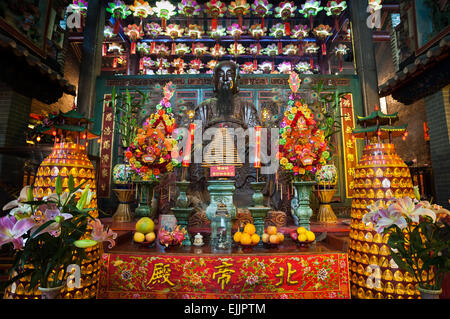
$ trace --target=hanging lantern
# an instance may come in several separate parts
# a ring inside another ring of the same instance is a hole
[[[156,6],[152,8],[154,13],[157,17],[161,18],[161,27],[164,31],[166,28],[167,22],[171,17],[176,15],[175,6],[170,3],[170,2],[166,0],[156,1]]]
[[[217,44],[213,47],[211,47],[210,52],[211,55],[216,58],[219,58],[226,54],[226,49],[218,44]]]
[[[203,30],[201,26],[196,24],[192,24],[191,26],[190,24],[186,30],[186,34],[191,38],[195,40],[197,39],[201,39],[203,34]],[[194,53],[194,46],[195,42],[192,42],[192,50]]]
[[[323,11],[323,7],[320,6],[320,1],[308,0],[301,7],[299,11],[305,18],[309,18],[310,20],[310,29],[313,30],[313,17],[317,15],[322,9]]]
[[[248,50],[248,53],[254,57],[253,61],[252,66],[253,64],[253,69],[256,70],[258,69],[257,61],[256,57],[260,54],[260,50],[259,41],[258,44],[251,44]]]
[[[273,65],[272,62],[268,61],[265,61],[258,65],[259,70],[263,72],[264,73],[271,73]]]
[[[106,56],[107,52],[107,45],[108,44],[104,43],[102,45],[102,56]]]
[[[136,54],[136,41],[142,37],[143,35],[140,30],[140,27],[135,24],[131,25],[128,25],[128,26],[124,28],[124,33],[130,38],[131,42],[131,54]]]
[[[299,72],[303,74],[304,73],[309,73],[310,68],[310,64],[306,62],[299,62],[295,67],[295,69]]]
[[[165,34],[169,36],[172,40],[171,50],[171,54],[174,55],[176,50],[176,46],[174,40],[177,38],[182,37],[184,30],[184,29],[179,26],[181,25],[175,24],[169,24],[166,28],[166,30]]]
[[[327,1],[327,6],[323,8],[326,12],[327,16],[334,16],[335,20],[335,24],[336,32],[338,32],[339,28],[338,18],[341,14],[347,7],[346,1],[340,0],[336,0],[334,1]]]
[[[280,18],[284,21],[285,34],[288,36],[290,35],[290,23],[288,19],[295,17],[295,11],[298,7],[294,5],[294,2],[284,1],[286,2],[281,2],[277,8],[275,8],[275,13],[276,11],[275,17]]]
[[[255,24],[250,27],[249,32],[252,36],[254,38],[257,40],[256,51],[254,55],[259,55],[261,49],[260,42],[260,38],[266,34],[267,30],[262,24]],[[256,70],[256,65],[255,68]]]
[[[312,71],[314,69],[314,65],[313,54],[315,54],[318,52],[319,48],[314,42],[307,42],[305,45],[305,53],[309,54],[310,56],[310,67]]]
[[[115,0],[115,1],[109,3],[107,9],[106,7],[107,12],[111,13],[115,20],[113,33],[118,34],[120,30],[120,22],[130,15],[132,13],[128,8],[128,7],[123,1],[119,0]]]
[[[291,35],[291,38],[294,38],[298,40],[298,53],[299,55],[303,55],[303,49],[302,40],[309,35],[309,28],[305,25],[299,24],[294,27],[293,32]]]
[[[244,74],[252,74],[255,69],[254,64],[251,62],[246,62],[242,65],[241,66],[241,73]]]
[[[85,19],[87,12],[87,5],[88,5],[87,1],[81,0],[73,0],[73,3],[68,6],[67,11],[71,13],[73,18],[74,17],[79,17],[83,20]],[[84,21],[80,21],[80,27],[76,29],[81,33],[84,26]]]
[[[199,15],[201,8],[199,4],[194,0],[184,0],[178,4],[178,10],[179,14],[184,15],[187,19],[187,25],[189,28],[190,23],[189,22],[190,18],[196,15]]]
[[[138,17],[140,20],[139,28],[141,33],[143,32],[143,26],[142,28],[143,20],[149,16],[153,13],[152,9],[147,1],[141,0],[134,0],[134,5],[130,5],[130,10],[133,11],[133,16]]]
[[[285,36],[286,36],[286,30],[283,24],[279,23],[278,23],[276,24],[275,24],[271,27],[269,35],[274,37],[278,39],[278,54],[282,54],[282,47],[281,38]]]
[[[237,17],[238,17],[238,23],[241,28],[243,28],[242,20],[244,15],[245,15],[249,14],[250,4],[248,4],[246,0],[237,0],[231,2],[228,8],[231,14]]]
[[[264,28],[264,17],[269,15],[272,14],[272,10],[273,5],[271,4],[266,0],[255,0],[251,7],[255,14],[261,18],[261,28]]]
[[[322,42],[322,54],[325,55],[326,55],[326,43],[325,41],[327,37],[332,35],[331,28],[330,26],[321,24],[313,30],[314,35]]]
[[[334,52],[338,58],[339,60],[339,71],[342,72],[343,68],[343,57],[346,53],[347,54],[348,49],[346,45],[340,43],[339,45],[334,48]]]
[[[217,60],[211,60],[207,63],[206,67],[210,70],[206,73],[212,73],[214,69],[218,62]]]
[[[237,40],[240,39],[241,35],[244,33],[244,29],[241,25],[237,24],[232,24],[232,25],[228,27],[228,34],[234,38],[234,52],[239,52]],[[237,58],[237,55],[234,56]]]
[[[267,55],[272,57],[271,67],[271,71],[274,71],[275,69],[275,58],[278,54],[279,52],[279,48],[278,46],[274,44],[270,44],[265,48],[263,49],[263,53]]]
[[[190,64],[191,68],[189,73],[194,74],[198,74],[200,69],[201,69],[205,66],[204,65],[200,59],[193,59],[195,60],[191,60]]]
[[[137,42],[136,50],[142,54],[142,55],[146,55],[150,54],[150,48],[147,42],[139,42],[138,44]]]
[[[243,45],[239,43],[235,45],[231,44],[228,49],[228,52],[236,58],[240,55],[244,55],[246,51]]]
[[[206,13],[212,18],[212,22],[211,29],[214,30],[217,28],[217,20],[219,17],[223,17],[227,10],[227,8],[225,4],[220,1],[214,0],[209,0],[205,5]]]
[[[154,39],[156,39],[163,31],[161,27],[158,23],[153,22],[146,24],[147,34],[149,35]],[[149,52],[150,54],[154,54],[154,52],[156,44],[153,40],[150,45],[150,49]]]
[[[226,36],[226,32],[227,32],[225,27],[221,26],[217,26],[216,28],[209,31],[208,32],[209,36],[217,41],[220,40],[221,37]]]

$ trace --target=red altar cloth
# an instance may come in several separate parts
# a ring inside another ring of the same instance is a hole
[[[348,260],[347,253],[329,251],[319,246],[314,248],[290,248],[285,252],[256,249],[252,252],[215,255],[208,253],[197,254],[194,247],[184,253],[172,252],[162,252],[156,248],[150,249],[139,248],[133,251],[114,250],[103,255],[97,298],[119,299],[142,298],[161,299],[172,298],[210,299],[257,298],[268,299],[273,298],[350,299]]]

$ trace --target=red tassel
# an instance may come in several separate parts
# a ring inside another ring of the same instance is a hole
[[[241,14],[239,15],[238,16],[238,22],[241,29],[242,27],[242,21],[243,23],[242,19],[243,21],[242,16]]]
[[[264,24],[264,17],[262,17],[261,20],[261,27],[263,30],[265,25]]]
[[[281,55],[282,53],[282,45],[281,41],[278,41],[278,54]]]
[[[314,68],[314,63],[312,55],[310,58],[310,65],[312,71]]]
[[[133,42],[131,44],[131,54],[134,54],[132,55],[136,54],[136,44],[137,43]]]
[[[113,32],[114,34],[118,34],[120,30],[120,18],[116,17],[114,25],[114,29]]]
[[[313,17],[311,14],[310,19],[310,29],[312,32],[313,28]]]
[[[342,72],[343,70],[343,60],[341,56],[339,59],[339,71]]]
[[[290,24],[289,22],[285,22],[285,34],[288,36],[290,36],[291,32],[290,31]]]
[[[143,20],[141,17],[139,27],[139,31],[142,37],[143,33]]]
[[[217,20],[218,22],[217,18],[213,18],[212,21],[211,25],[212,29],[212,30],[216,30],[217,28]]]
[[[235,56],[237,56],[237,43],[238,45],[237,41],[234,41],[234,46]]]
[[[144,66],[144,62],[143,58],[140,59],[139,70],[143,70]]]
[[[335,27],[337,33],[339,30],[339,22],[337,16],[335,16]]]
[[[116,56],[113,60],[113,68],[116,68],[117,66],[117,60]]]
[[[106,56],[107,52],[107,47],[105,43],[103,43],[102,48],[102,56]]]
[[[253,62],[253,66],[254,70],[257,70],[257,59],[254,59]]]
[[[299,56],[302,56],[304,52],[303,51],[303,43],[300,41],[298,45],[298,52]]]
[[[275,67],[274,61],[272,61],[272,73],[274,71]]]
[[[258,39],[257,46],[257,55],[261,54],[260,53],[261,46],[259,41]]]
[[[322,55],[326,55],[327,53],[326,44],[324,41],[322,44]]]
[[[171,51],[171,55],[175,55],[176,50],[176,46],[174,41],[172,42]]]
[[[162,30],[164,30],[165,32],[166,28],[166,19],[163,18],[162,21],[161,26]]]
[[[151,42],[150,49],[150,54],[153,54],[155,49],[155,42]]]
[[[194,50],[195,48],[194,41],[193,43],[192,41],[192,45],[191,48],[192,54],[196,55],[195,54]]]

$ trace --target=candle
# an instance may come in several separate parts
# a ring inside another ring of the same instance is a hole
[[[261,168],[260,148],[261,138],[261,126],[256,126],[255,129],[255,154],[254,167],[257,168]]]
[[[192,145],[193,144],[195,128],[196,128],[196,124],[192,123],[189,126],[188,139],[187,137],[186,147],[183,158],[182,165],[184,167],[188,167],[190,162]]]

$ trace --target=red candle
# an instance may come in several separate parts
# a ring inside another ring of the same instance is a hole
[[[191,152],[193,142],[194,138],[194,134],[196,126],[196,124],[192,123],[189,126],[188,139],[187,137],[186,150],[185,148],[182,164],[183,167],[188,167],[190,162]]]
[[[261,168],[260,148],[261,138],[261,126],[256,126],[255,129],[255,156],[254,167],[257,168]]]

